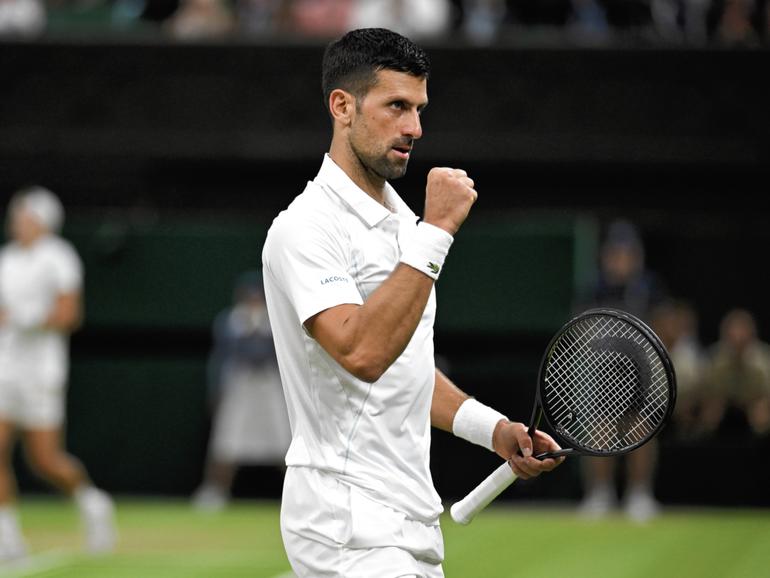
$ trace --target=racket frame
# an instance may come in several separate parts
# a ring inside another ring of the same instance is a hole
[[[528,431],[530,438],[534,435],[544,417],[552,433],[564,448],[556,452],[547,452],[537,455],[537,459],[543,459],[573,454],[606,457],[624,455],[639,448],[656,436],[668,421],[675,407],[677,390],[675,370],[667,350],[653,330],[639,318],[625,311],[607,307],[588,309],[568,321],[553,336],[543,355],[539,369],[535,403]],[[553,422],[548,410],[542,403],[542,392],[546,385],[546,375],[550,359],[556,346],[570,327],[582,322],[589,317],[607,316],[622,320],[636,329],[647,339],[660,360],[666,374],[669,389],[668,402],[665,415],[661,418],[655,428],[643,438],[635,443],[617,450],[595,451],[588,448],[576,448],[570,441],[559,434],[559,429]]]

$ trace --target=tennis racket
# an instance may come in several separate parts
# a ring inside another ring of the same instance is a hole
[[[676,381],[673,366],[663,344],[649,327],[631,314],[615,309],[604,308],[586,311],[565,324],[552,339],[541,362],[534,408],[528,432],[531,438],[544,416],[563,449],[538,455],[538,460],[575,453],[596,456],[618,456],[635,450],[653,438],[661,429],[672,413],[676,396]],[[449,513],[457,523],[467,524],[517,478],[506,461],[463,499],[452,506]]]

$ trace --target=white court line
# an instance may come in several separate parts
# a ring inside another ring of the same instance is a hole
[[[289,572],[284,573],[271,577],[272,578],[296,578],[296,576],[293,572],[289,571]]]

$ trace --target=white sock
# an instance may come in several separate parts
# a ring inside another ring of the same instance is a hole
[[[0,530],[7,528],[19,528],[18,515],[15,506],[5,505],[0,507]]]
[[[653,493],[650,484],[645,482],[638,482],[630,485],[628,489],[628,494],[632,496],[637,495],[644,495],[652,497]]]
[[[15,506],[5,505],[0,507],[0,543],[11,545],[23,544],[23,539],[17,511]]]
[[[81,511],[88,511],[102,506],[107,497],[103,491],[90,484],[84,484],[76,489],[73,493],[73,498],[77,505]]]
[[[73,497],[74,501],[78,504],[82,508],[96,489],[95,487],[89,484],[83,484],[76,489],[73,493]]]
[[[590,494],[595,495],[610,496],[614,495],[615,490],[613,485],[609,483],[603,482],[598,482],[592,486],[589,492]]]

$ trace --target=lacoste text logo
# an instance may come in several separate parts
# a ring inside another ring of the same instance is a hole
[[[320,281],[321,285],[324,285],[329,283],[338,282],[343,282],[347,283],[348,279],[344,277],[336,276],[331,276]]]

